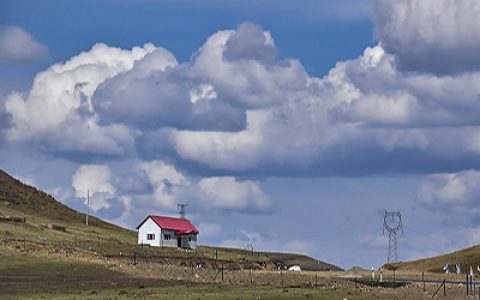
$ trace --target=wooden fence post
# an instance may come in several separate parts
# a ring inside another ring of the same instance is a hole
[[[283,277],[283,271],[284,270],[280,269],[281,281],[281,285],[283,289],[284,284]]]
[[[466,295],[469,295],[469,276],[467,272],[466,277]]]
[[[473,282],[472,280],[472,276],[468,275],[468,280],[469,278],[468,282],[469,286],[468,285],[469,289],[469,294],[472,295],[473,295],[472,286]]]
[[[424,293],[426,291],[425,280],[424,276],[424,272],[422,272],[422,276],[423,288]]]
[[[472,286],[472,292],[475,300],[476,293],[475,284],[474,283],[474,279],[472,275],[472,284],[471,288]]]
[[[474,296],[475,296],[474,289],[474,278],[473,276],[474,275],[470,276],[470,294]]]

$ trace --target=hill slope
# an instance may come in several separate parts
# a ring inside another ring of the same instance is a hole
[[[474,246],[460,250],[450,253],[438,256],[406,262],[402,262],[391,264],[386,264],[385,267],[390,268],[394,267],[400,270],[410,270],[432,272],[444,272],[442,267],[446,264],[450,264],[450,271],[453,272],[455,264],[460,264],[462,270],[467,270],[471,265],[476,270],[476,266],[480,265],[480,246]]]
[[[20,181],[12,177],[2,170],[0,170],[0,208],[9,209],[17,211],[27,215],[33,215],[50,219],[53,221],[62,221],[72,223],[85,223],[85,214],[76,211],[55,200],[52,196],[34,187],[24,184]],[[92,225],[97,226],[121,229],[121,228],[112,224],[103,221],[97,218],[93,217],[88,220]]]
[[[267,257],[276,265],[285,266],[290,267],[288,266],[296,265],[300,266],[302,270],[309,271],[341,271],[342,269],[337,266],[320,261],[302,254],[286,253],[266,252]]]
[[[137,233],[106,222],[94,217],[90,218],[90,226],[85,226],[85,215],[68,207],[57,201],[51,196],[8,175],[0,169],[0,229],[6,246],[15,247],[23,252],[38,254],[60,253],[73,254],[79,257],[118,257],[167,259],[171,262],[182,263],[193,254],[175,248],[141,247],[137,244]],[[227,264],[232,268],[267,268],[274,269],[278,263],[288,265],[298,264],[305,270],[323,271],[328,270],[340,270],[335,266],[331,265],[303,255],[287,253],[252,253],[246,250],[225,248],[199,246],[195,254],[195,259],[202,259],[205,264],[210,265],[219,261]],[[18,242],[24,243],[19,247]]]

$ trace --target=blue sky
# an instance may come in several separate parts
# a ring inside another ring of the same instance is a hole
[[[200,243],[241,247],[252,243],[259,250],[302,252],[346,268],[352,265],[378,266],[385,262],[387,241],[382,234],[383,209],[401,209],[404,219],[404,235],[399,240],[399,259],[406,260],[435,255],[480,242],[478,195],[480,132],[478,127],[480,62],[476,54],[480,48],[480,32],[475,16],[480,7],[470,1],[427,1],[419,5],[415,0],[387,1],[251,1],[185,1],[1,1],[0,12],[0,168],[53,194],[59,200],[81,211],[87,188],[91,190],[94,214],[131,229],[148,214],[176,214],[176,203],[189,202],[188,215],[201,229]]]

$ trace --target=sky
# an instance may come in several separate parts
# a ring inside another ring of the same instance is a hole
[[[187,216],[200,229],[199,244],[246,248],[251,243],[256,250],[301,252],[345,268],[356,264],[367,268],[381,266],[387,259],[388,240],[382,231],[384,210],[401,210],[404,230],[398,237],[398,258],[404,261],[441,254],[480,243],[480,187],[480,55],[480,2],[473,0],[312,0],[288,1],[191,0],[7,1],[0,2],[0,167],[12,175],[47,192],[74,209],[85,211],[86,194],[90,192],[92,213],[111,222],[132,229],[149,214],[178,216],[177,203],[188,203]]]

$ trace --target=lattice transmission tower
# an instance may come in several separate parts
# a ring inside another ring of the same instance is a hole
[[[388,233],[389,242],[388,249],[387,262],[398,262],[397,247],[397,233],[399,230],[403,236],[403,230],[401,212],[399,211],[391,211],[385,210],[384,219],[383,232],[384,236],[386,230]]]

